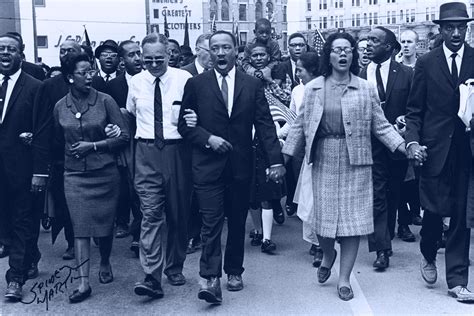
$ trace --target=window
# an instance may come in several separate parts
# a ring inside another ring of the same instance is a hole
[[[288,50],[288,37],[286,32],[283,32],[282,35],[283,46],[283,50],[286,51]]]
[[[363,21],[364,25],[367,25],[367,13],[364,13],[363,16]]]
[[[339,26],[339,18],[337,15],[335,18],[335,27],[338,28]]]
[[[221,5],[221,20],[224,21],[228,21],[230,20],[229,9],[229,0],[222,0]]]
[[[390,24],[390,20],[391,22],[390,17],[390,11],[387,11],[387,24]]]
[[[287,22],[287,6],[283,6],[283,13],[282,11],[283,15],[283,22]]]
[[[339,8],[343,8],[343,0],[340,0],[339,3]]]
[[[358,14],[360,13],[356,14],[356,26],[360,26],[360,14]]]
[[[355,24],[355,16],[356,15],[352,14],[352,25],[354,28]]]
[[[327,9],[327,0],[322,0],[322,9],[325,10]]]
[[[319,17],[319,29],[322,29],[322,17]]]
[[[330,16],[330,27],[333,28],[334,26],[334,16]]]
[[[426,21],[429,21],[430,19],[430,8],[427,7],[426,10]]]
[[[352,0],[352,6],[360,6],[360,0]]]
[[[415,9],[411,9],[411,11],[410,22],[414,23],[415,21]]]
[[[400,22],[403,23],[404,15],[403,13],[405,12],[402,10],[400,10]]]
[[[210,0],[210,14],[209,19],[211,20],[215,18],[217,21],[217,0]]]
[[[327,27],[327,17],[323,17],[323,29],[326,29]]]
[[[311,0],[307,0],[307,11],[311,11]]]
[[[240,41],[241,45],[245,45],[247,42],[247,33],[245,32],[240,32]]]
[[[436,19],[435,15],[436,17],[436,9],[435,7],[431,7],[431,20],[435,20]]]
[[[378,14],[376,11],[374,14],[374,25],[377,25],[378,23]]]
[[[262,2],[261,0],[257,0],[255,4],[255,19],[257,20],[263,17],[263,11]]]
[[[45,7],[45,0],[34,0],[34,5],[40,7]]]
[[[48,48],[48,40],[47,36],[37,36],[37,47],[40,48]]]
[[[392,21],[392,22],[390,23],[395,24],[397,23],[396,20],[396,11],[392,11],[392,17],[391,15]]]
[[[343,19],[344,21],[344,17],[342,14],[339,18],[339,28],[343,28],[344,26]]]
[[[155,19],[159,19],[159,10],[158,9],[154,9],[153,12],[153,16]]]
[[[306,18],[307,28],[307,30],[311,30],[311,18]]]
[[[405,14],[405,19],[406,23],[409,23],[410,18],[409,15],[409,9],[406,9]]]
[[[369,25],[372,25],[373,23],[372,13],[370,11],[369,16]]]
[[[239,4],[239,21],[247,21],[247,8],[246,4]]]

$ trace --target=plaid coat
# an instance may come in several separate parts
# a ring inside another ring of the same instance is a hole
[[[350,165],[372,165],[371,133],[377,138],[393,153],[405,141],[386,119],[380,104],[376,89],[365,80],[351,74],[351,79],[341,99],[343,119]],[[304,150],[307,158],[307,163],[311,163],[314,159],[313,155],[315,151],[313,147],[315,137],[323,113],[324,87],[325,78],[321,76],[306,84],[303,105],[304,109],[297,118],[292,126],[281,153],[293,156]]]

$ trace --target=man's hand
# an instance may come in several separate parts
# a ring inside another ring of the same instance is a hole
[[[33,138],[33,133],[29,132],[24,132],[19,135],[19,137],[23,143],[24,144],[28,146],[30,146],[32,142]]]
[[[208,140],[208,144],[212,150],[218,153],[222,154],[232,150],[233,148],[231,144],[227,141],[219,136],[211,135]]]
[[[70,152],[74,157],[78,159],[83,157],[87,155],[88,153],[94,149],[94,146],[92,142],[90,142],[81,141],[73,144],[72,144]]]
[[[414,165],[417,166],[422,166],[424,161],[426,161],[427,157],[427,155],[426,151],[427,147],[425,146],[421,146],[416,143],[412,143],[407,149],[407,157],[410,161],[414,161]]]
[[[280,183],[283,179],[286,173],[286,170],[284,166],[283,165],[280,165],[276,166],[271,166],[271,167],[267,169],[267,178],[277,183]]]
[[[31,188],[31,192],[37,193],[35,192],[41,192],[46,189],[47,177],[35,176],[32,177]]]
[[[184,112],[187,114],[183,115],[183,117],[185,120],[187,127],[194,128],[192,127],[196,127],[198,118],[196,113],[191,109],[185,109]]]
[[[107,138],[112,138],[119,137],[121,134],[121,130],[119,126],[112,124],[107,124],[106,128],[105,126],[105,131]]]

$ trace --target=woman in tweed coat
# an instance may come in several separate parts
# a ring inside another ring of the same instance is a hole
[[[405,152],[404,140],[387,121],[382,111],[375,87],[369,86],[368,82],[356,76],[359,70],[358,57],[355,40],[348,33],[336,33],[329,36],[324,46],[320,64],[322,76],[313,80],[306,85],[303,104],[304,108],[292,127],[282,151],[285,155],[294,156],[305,151],[305,164],[312,164],[310,174],[314,201],[311,213],[306,219],[307,223],[313,227],[324,253],[323,260],[318,270],[318,281],[323,284],[329,277],[337,255],[334,245],[336,237],[341,241],[340,275],[337,288],[339,297],[345,301],[354,298],[349,279],[358,251],[360,236],[373,233],[373,207],[371,133],[392,151],[398,150]]]

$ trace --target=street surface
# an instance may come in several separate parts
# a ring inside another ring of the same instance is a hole
[[[0,315],[46,314],[119,315],[139,314],[146,315],[185,315],[208,314],[231,315],[371,315],[443,314],[474,315],[474,305],[463,304],[448,296],[445,280],[443,249],[438,254],[438,282],[430,287],[422,280],[419,270],[420,257],[419,248],[419,227],[410,226],[417,237],[417,243],[407,243],[395,238],[393,246],[394,254],[390,262],[390,268],[384,273],[374,271],[371,265],[376,255],[368,253],[367,240],[363,237],[351,283],[356,297],[347,303],[337,297],[336,287],[339,258],[332,271],[332,275],[326,284],[321,285],[317,282],[316,269],[311,266],[312,258],[308,253],[309,245],[301,239],[301,222],[297,217],[290,217],[282,226],[274,225],[274,240],[278,246],[275,256],[260,253],[260,247],[250,247],[250,240],[246,241],[245,273],[243,274],[244,290],[240,292],[228,292],[225,288],[226,278],[222,278],[223,304],[219,306],[211,306],[197,299],[200,279],[198,272],[199,253],[189,254],[183,272],[188,282],[182,287],[171,287],[164,278],[162,282],[166,297],[159,300],[146,299],[133,294],[133,284],[144,277],[138,259],[134,259],[129,249],[130,239],[115,239],[111,261],[115,278],[113,283],[104,285],[98,282],[99,253],[96,247],[92,246],[91,271],[92,297],[77,305],[69,304],[67,292],[72,292],[76,287],[77,281],[71,282],[73,273],[68,277],[70,269],[63,266],[75,267],[75,261],[63,261],[61,257],[66,247],[62,233],[55,245],[51,246],[49,232],[41,232],[40,246],[43,256],[39,264],[40,275],[37,279],[28,281],[23,288],[24,296],[23,301],[28,304],[6,302],[3,298],[4,287],[1,288]],[[0,259],[0,272],[3,276],[7,268],[7,259]],[[473,267],[470,268],[470,289],[474,290]],[[45,286],[50,290],[45,302]]]

